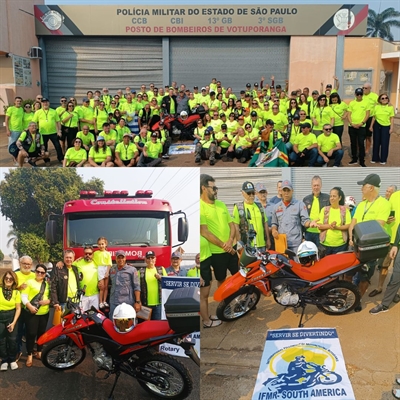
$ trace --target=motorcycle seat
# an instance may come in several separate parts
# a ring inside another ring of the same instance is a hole
[[[329,255],[314,263],[316,264],[309,267],[306,267],[300,264],[290,261],[293,266],[293,271],[301,278],[312,282],[317,281],[352,266],[360,263],[353,252],[344,252],[339,254]]]
[[[133,330],[127,333],[120,333],[115,330],[113,322],[109,319],[105,319],[103,323],[103,328],[112,339],[117,342],[123,345],[127,345],[131,344],[136,343],[160,336],[165,335],[172,332],[169,326],[168,321],[146,321],[142,323],[136,325]]]

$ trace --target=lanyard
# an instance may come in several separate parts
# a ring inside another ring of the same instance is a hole
[[[368,212],[376,200],[378,198],[375,198],[372,202],[368,208],[367,207],[367,201],[364,208],[364,212],[362,217],[362,221],[364,221],[364,218],[365,216]]]

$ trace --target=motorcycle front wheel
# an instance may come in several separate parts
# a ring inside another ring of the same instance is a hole
[[[260,298],[260,291],[253,286],[244,286],[234,294],[228,297],[224,300],[218,305],[216,313],[218,318],[223,321],[232,321],[240,318],[244,316],[252,310],[257,304]]]
[[[136,364],[137,372],[137,377],[138,382],[142,388],[151,394],[159,398],[178,400],[187,398],[190,394],[192,390],[193,384],[192,378],[189,370],[180,362],[174,358],[165,354],[156,353],[140,361]],[[152,382],[140,379],[141,374]]]
[[[319,298],[321,299],[321,303],[317,304],[317,308],[328,315],[341,315],[346,314],[356,308],[360,301],[361,297],[359,292],[356,286],[350,282],[341,280],[328,285],[319,292]]]
[[[69,338],[59,338],[49,343],[49,344],[43,348],[41,359],[44,365],[48,368],[55,370],[64,370],[71,369],[75,367],[81,363],[84,359],[86,355],[86,350],[78,348]]]

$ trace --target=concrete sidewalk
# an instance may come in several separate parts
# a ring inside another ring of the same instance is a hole
[[[203,329],[201,333],[201,400],[211,399],[250,400],[252,395],[265,342],[267,331],[271,329],[297,328],[301,311],[279,306],[271,297],[267,298],[262,296],[256,310],[236,322],[224,323],[218,327],[210,329]],[[337,329],[349,377],[357,400],[390,400],[394,399],[391,393],[392,388],[400,388],[395,384],[395,378],[400,376],[400,303],[392,305],[389,312],[371,316],[368,311],[382,300],[382,294],[372,298],[368,297],[368,291],[362,300],[363,310],[359,313],[352,313],[342,316],[327,316],[312,305],[307,305],[303,327],[333,327]],[[210,296],[210,313],[214,315],[217,304]],[[376,287],[378,274],[375,274],[369,292]]]

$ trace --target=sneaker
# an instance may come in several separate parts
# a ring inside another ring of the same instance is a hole
[[[371,160],[370,162],[371,164],[375,164],[376,162]]]
[[[201,161],[201,159],[198,155],[195,159],[195,163],[200,163]]]
[[[390,309],[382,304],[380,304],[378,305],[369,311],[370,314],[374,315],[378,314],[382,312],[386,312]]]
[[[366,166],[365,162],[361,162],[358,164],[362,167],[366,167]]]
[[[108,308],[109,306],[110,305],[106,302],[103,303],[104,308]]]
[[[161,157],[164,159],[169,159],[170,158],[168,154],[165,154]]]
[[[10,364],[11,370],[15,370],[18,369],[18,365],[17,362],[11,362]]]
[[[348,165],[354,165],[358,164],[357,160],[356,159],[352,159],[349,163]]]
[[[0,367],[0,371],[7,371],[8,367],[8,363],[2,363]]]
[[[386,162],[380,162],[381,165],[386,165]]]
[[[100,309],[103,309],[104,307],[104,303],[100,303],[99,306]]]
[[[239,163],[246,163],[246,161],[247,161],[245,157],[241,157],[239,160]]]
[[[215,164],[215,160],[213,159],[211,159],[210,162],[210,166],[213,166]]]

